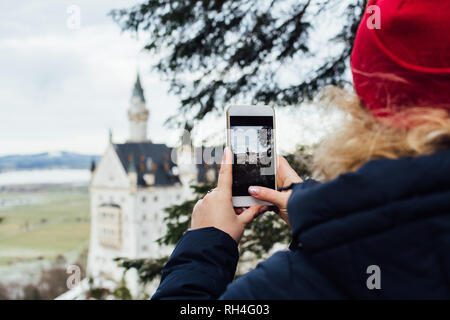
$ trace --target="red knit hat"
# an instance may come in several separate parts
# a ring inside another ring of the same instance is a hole
[[[352,70],[355,90],[362,102],[374,116],[385,117],[408,107],[429,107],[450,109],[450,1],[444,0],[371,0],[358,30],[351,59]],[[380,29],[374,29],[377,11],[380,17]]]

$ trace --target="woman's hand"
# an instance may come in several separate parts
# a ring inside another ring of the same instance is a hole
[[[260,209],[267,210],[267,208],[260,205],[253,206],[244,211],[236,213],[232,203],[232,155],[230,149],[226,147],[224,154],[219,174],[217,187],[211,191],[202,199],[197,202],[194,208],[191,221],[191,229],[197,229],[207,227],[214,227],[228,233],[238,244],[244,231],[246,225],[252,221],[260,213]]]
[[[255,198],[261,200],[270,202],[274,204],[277,208],[277,212],[282,219],[289,225],[288,215],[287,210],[287,203],[290,196],[292,192],[292,190],[285,191],[281,192],[271,189],[263,187],[255,186],[251,186],[249,189],[249,194]],[[303,181],[297,174],[290,166],[286,159],[278,154],[277,159],[277,184],[278,188],[287,187],[293,183],[299,183]]]

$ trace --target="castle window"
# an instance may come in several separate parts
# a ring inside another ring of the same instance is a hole
[[[105,247],[109,248],[118,249],[120,250],[122,247],[122,211],[119,205],[111,204],[109,205],[103,205],[98,208],[98,212],[97,221],[99,238],[98,239],[100,244]]]
[[[154,202],[157,202],[158,200],[158,196],[154,196]]]
[[[144,195],[141,199],[142,203],[145,203],[146,202],[146,198]]]
[[[147,251],[148,249],[149,248],[145,245],[142,246],[142,251]]]

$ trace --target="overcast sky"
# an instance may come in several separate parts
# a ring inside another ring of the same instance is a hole
[[[119,142],[126,140],[128,133],[127,109],[137,70],[140,71],[142,83],[150,112],[149,135],[153,142],[163,142],[172,145],[178,140],[178,133],[163,126],[164,120],[177,112],[178,98],[167,93],[168,87],[156,74],[149,71],[151,57],[141,51],[144,41],[133,37],[128,33],[123,33],[107,14],[111,9],[126,7],[135,4],[137,0],[81,0],[77,1],[55,0],[36,1],[22,0],[18,1],[1,1],[0,9],[0,155],[63,150],[100,155],[106,148],[109,127],[113,130],[114,141]],[[311,112],[311,106],[305,106],[303,112],[283,110],[278,113],[278,142],[281,149],[287,150],[299,143],[317,140],[317,128],[323,128],[319,113]],[[197,142],[214,135],[218,143],[223,137],[225,122],[222,116],[212,115],[197,127],[196,134]],[[73,28],[68,10],[72,4],[80,9],[80,28]]]

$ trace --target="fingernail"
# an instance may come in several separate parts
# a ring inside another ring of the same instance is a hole
[[[268,207],[267,206],[263,206],[263,207],[259,209],[259,214],[261,214],[267,211],[268,209]]]
[[[259,188],[258,188],[254,186],[250,186],[248,189],[248,192],[253,195],[257,195],[259,192]]]

